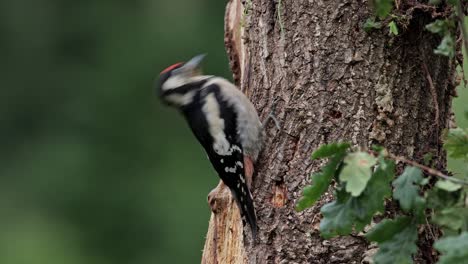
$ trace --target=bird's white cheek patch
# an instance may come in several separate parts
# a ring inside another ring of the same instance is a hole
[[[186,81],[182,76],[177,75],[169,78],[162,86],[162,90],[165,91],[175,89],[187,83],[187,79]]]
[[[193,100],[195,93],[196,92],[192,91],[185,94],[176,94],[178,93],[167,95],[164,99],[170,103],[180,106],[182,106],[190,104]]]

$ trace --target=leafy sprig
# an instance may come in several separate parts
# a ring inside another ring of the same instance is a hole
[[[382,147],[375,147],[373,151],[351,150],[350,144],[344,143],[332,143],[321,147],[311,155],[313,159],[329,158],[328,162],[320,172],[311,175],[312,183],[304,189],[303,196],[297,204],[296,210],[301,211],[312,206],[328,189],[333,180],[336,179],[335,200],[322,206],[321,211],[323,218],[320,224],[321,235],[326,238],[363,231],[365,226],[371,224],[374,216],[384,212],[386,200],[392,197],[399,205],[402,213],[393,219],[385,218],[373,227],[366,235],[367,239],[378,243],[379,250],[374,257],[375,263],[412,263],[412,257],[417,251],[418,226],[425,223],[428,216],[431,222],[442,228],[444,236],[434,245],[443,255],[438,263],[460,263],[455,261],[465,258],[466,254],[446,246],[452,241],[456,241],[462,245],[468,244],[468,209],[465,203],[466,193],[461,191],[468,189],[468,183],[444,174],[434,169],[392,154]],[[466,159],[467,152],[464,136],[460,137],[460,129],[448,131],[444,146],[455,157]],[[430,176],[441,177],[434,186],[423,192],[421,187],[427,184]],[[401,175],[396,176],[395,161],[401,161],[408,164]],[[425,215],[427,208],[432,212],[429,216]],[[429,176],[424,176],[423,171]]]

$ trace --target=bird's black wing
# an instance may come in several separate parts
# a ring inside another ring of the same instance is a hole
[[[233,106],[226,102],[220,92],[220,88],[215,84],[211,84],[198,92],[192,104],[188,105],[182,110],[194,134],[204,148],[208,155],[209,159],[219,176],[230,189],[232,194],[235,199],[240,210],[243,221],[247,221],[251,228],[253,236],[255,237],[257,229],[255,210],[251,194],[246,181],[244,170],[244,158],[242,145],[239,139],[237,127],[237,116]],[[215,140],[210,131],[210,122],[207,118],[206,107],[207,99],[212,101],[207,103],[216,103],[215,107],[224,126],[223,130],[225,138],[229,145],[225,149],[225,154],[215,150],[214,146]]]

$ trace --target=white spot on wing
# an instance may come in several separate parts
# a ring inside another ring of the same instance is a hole
[[[231,154],[233,150],[234,151],[237,151],[241,153],[242,153],[242,151],[239,146],[235,145],[231,145],[233,146],[230,148]]]
[[[236,167],[225,167],[225,171],[227,172],[234,173],[236,172]]]
[[[239,174],[240,180],[243,182],[241,183],[245,183],[245,179],[243,175],[241,174]]]

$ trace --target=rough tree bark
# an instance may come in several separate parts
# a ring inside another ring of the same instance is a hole
[[[312,208],[300,213],[293,210],[304,186],[310,182],[310,173],[317,170],[321,164],[310,159],[311,153],[320,145],[333,141],[348,140],[356,146],[368,147],[372,144],[384,144],[391,152],[416,160],[421,160],[424,154],[431,152],[437,158],[436,165],[442,169],[445,165],[445,155],[441,147],[440,134],[448,126],[451,102],[453,65],[447,58],[432,54],[440,39],[423,28],[436,15],[435,10],[419,7],[416,1],[411,1],[412,5],[399,1],[398,9],[406,14],[406,28],[400,29],[400,36],[389,37],[387,28],[369,33],[364,32],[362,25],[372,14],[368,1],[350,0],[265,0],[251,1],[231,0],[227,5],[225,27],[225,41],[235,81],[253,102],[264,121],[276,100],[276,116],[281,123],[281,130],[277,130],[272,124],[268,124],[266,131],[265,148],[257,164],[252,188],[258,217],[259,237],[254,245],[249,235],[244,238],[237,208],[227,193],[222,194],[210,221],[202,262],[208,263],[365,263],[374,249],[359,235],[335,238],[327,242],[320,238],[318,228],[321,217],[319,210],[322,205],[332,199],[332,189]],[[422,231],[419,240],[420,253],[415,257],[416,263],[433,263],[435,258],[431,246],[431,238]],[[387,214],[392,214],[395,210],[390,203]]]

